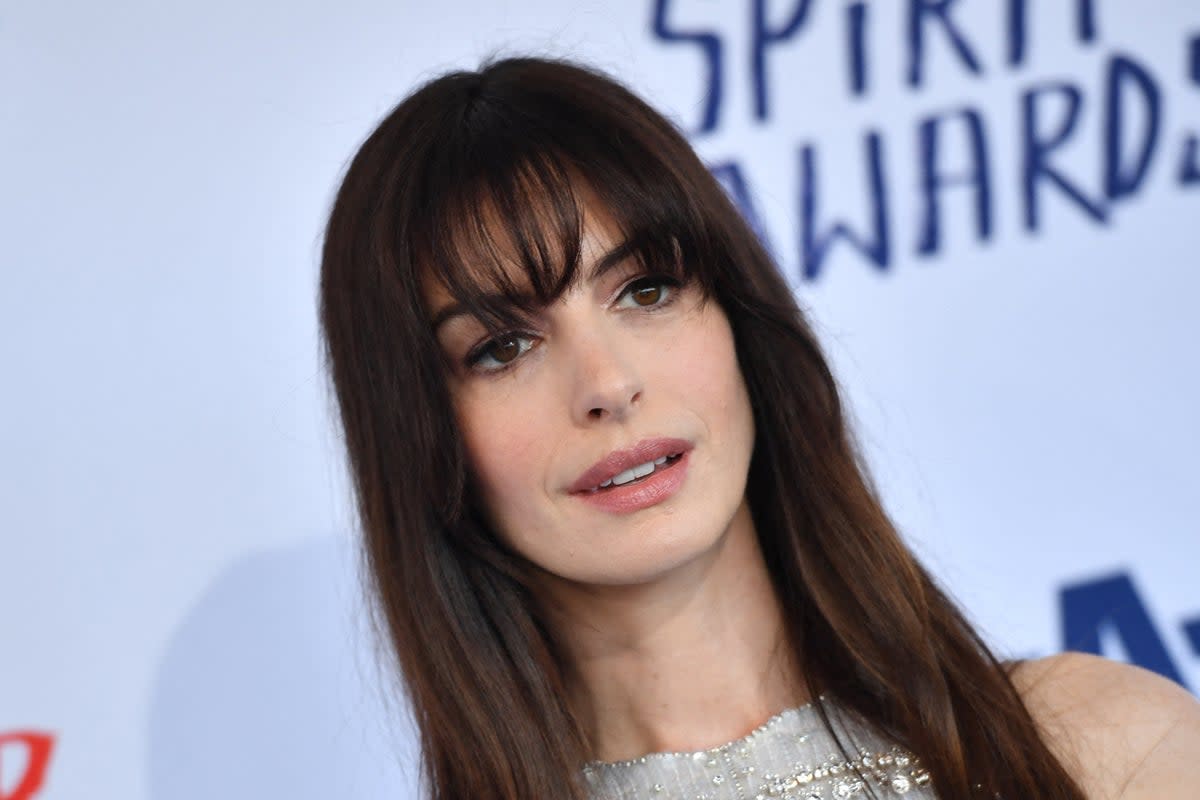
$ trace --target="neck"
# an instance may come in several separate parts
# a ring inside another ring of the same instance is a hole
[[[573,673],[567,676],[572,705],[590,738],[592,759],[606,761],[624,760],[647,753],[706,749],[744,736],[773,715],[807,700],[786,639],[783,614],[772,586],[747,506],[743,503],[726,532],[711,550],[646,584],[554,592],[555,627],[570,656]]]

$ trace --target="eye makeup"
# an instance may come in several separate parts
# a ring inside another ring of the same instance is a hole
[[[499,332],[481,341],[469,349],[463,359],[463,366],[470,372],[486,376],[502,373],[517,363],[530,351],[538,346],[538,336],[533,332],[514,330]],[[681,292],[682,287],[678,279],[665,275],[638,275],[623,286],[612,304],[624,311],[647,313],[656,313],[674,304]]]

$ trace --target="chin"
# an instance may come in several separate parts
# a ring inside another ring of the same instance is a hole
[[[619,586],[644,586],[686,574],[693,569],[702,568],[720,549],[731,528],[727,525],[716,528],[712,527],[712,520],[720,515],[698,513],[696,520],[689,520],[677,514],[655,522],[635,527],[626,546],[614,546],[605,552],[606,564],[598,565],[587,582],[598,585]]]

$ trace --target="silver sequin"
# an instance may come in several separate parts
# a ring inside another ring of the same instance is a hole
[[[582,771],[593,800],[692,800],[849,800],[864,796],[868,787],[879,800],[903,797],[907,800],[934,800],[929,774],[915,756],[889,743],[827,703],[839,739],[850,758],[840,752],[837,743],[824,728],[814,706],[806,706],[779,714],[747,736],[723,746],[690,753],[658,753],[619,763],[592,762]]]

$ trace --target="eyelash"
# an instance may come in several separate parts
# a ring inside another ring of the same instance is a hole
[[[518,353],[512,360],[497,367],[482,367],[479,363],[488,357],[488,351],[493,347],[513,341],[533,338],[534,334],[521,331],[511,331],[502,333],[479,344],[470,350],[464,358],[465,365],[470,370],[487,375],[495,375],[505,371],[517,363],[532,348],[532,344]],[[678,297],[681,281],[666,275],[644,275],[632,280],[625,285],[617,297],[618,302],[627,297],[631,297],[632,290],[654,287],[667,287],[666,298],[650,306],[635,305],[632,310],[641,310],[647,313],[654,313],[662,310],[673,304]]]

